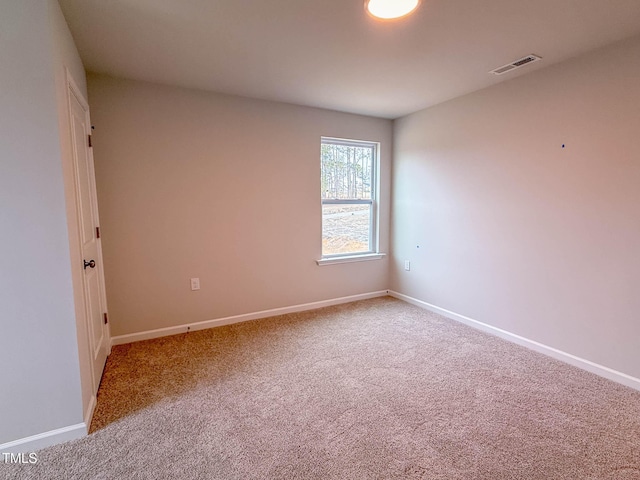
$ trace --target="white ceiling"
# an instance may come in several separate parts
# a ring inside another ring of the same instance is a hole
[[[398,21],[379,22],[366,14],[361,0],[59,0],[87,70],[128,78],[390,118],[395,118],[460,95],[548,66],[592,49],[640,33],[640,0],[423,0],[415,15]],[[487,73],[491,70],[531,53],[542,56],[544,60],[499,77]]]

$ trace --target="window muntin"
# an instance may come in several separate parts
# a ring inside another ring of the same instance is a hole
[[[378,150],[377,143],[323,137],[321,143],[321,187],[322,209],[322,258],[339,256],[369,254],[376,251],[376,207],[377,181],[376,174]]]

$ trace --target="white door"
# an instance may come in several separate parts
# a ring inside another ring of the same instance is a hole
[[[73,146],[73,156],[78,224],[83,268],[83,284],[89,348],[90,349],[93,392],[97,392],[109,349],[109,337],[106,312],[106,303],[102,262],[101,242],[99,238],[99,226],[93,157],[90,141],[91,130],[88,105],[70,82],[69,87],[70,117]]]

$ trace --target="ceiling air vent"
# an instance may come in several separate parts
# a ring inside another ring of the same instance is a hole
[[[495,69],[490,72],[496,75],[501,75],[508,72],[521,67],[530,63],[535,62],[541,60],[541,57],[531,54],[506,65],[499,67]]]

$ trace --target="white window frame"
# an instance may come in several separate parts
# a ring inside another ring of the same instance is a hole
[[[324,205],[370,205],[369,236],[369,250],[364,252],[353,252],[322,255],[321,259],[317,260],[317,265],[322,265],[380,259],[384,257],[384,254],[379,253],[378,246],[379,234],[378,227],[379,223],[378,214],[379,180],[380,150],[380,146],[379,142],[356,140],[322,136],[321,139],[321,145],[342,145],[356,147],[373,148],[373,154],[371,172],[371,199],[326,199],[321,197],[321,207]]]

